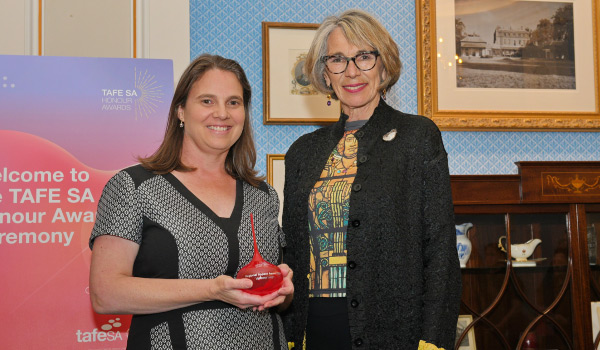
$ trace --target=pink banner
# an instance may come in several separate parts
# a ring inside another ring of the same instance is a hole
[[[0,342],[5,349],[124,349],[131,316],[95,314],[90,305],[88,283],[91,252],[87,245],[94,222],[98,199],[107,180],[120,169],[136,162],[136,157],[153,153],[162,138],[173,88],[172,63],[166,60],[15,56],[0,56],[0,225],[0,291]]]

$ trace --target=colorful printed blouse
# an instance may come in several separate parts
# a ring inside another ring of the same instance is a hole
[[[347,130],[330,156],[319,178],[310,193],[308,210],[309,214],[310,246],[311,256],[309,297],[346,297],[346,265],[347,259],[346,238],[349,208],[349,199],[357,168],[357,159],[358,141],[354,134],[364,122],[358,124],[351,130]]]

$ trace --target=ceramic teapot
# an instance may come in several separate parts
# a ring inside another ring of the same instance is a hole
[[[532,239],[524,243],[520,244],[511,244],[511,256],[518,262],[525,262],[533,253],[538,244],[541,243],[541,240],[536,238],[537,239]],[[503,252],[507,252],[502,243],[502,239],[506,240],[506,236],[501,236],[498,242],[498,246]]]
[[[455,225],[457,242],[456,245],[459,259],[461,268],[467,267],[465,266],[470,256],[472,249],[472,245],[470,241],[467,236],[468,230],[473,227],[473,223],[464,223],[460,225]]]

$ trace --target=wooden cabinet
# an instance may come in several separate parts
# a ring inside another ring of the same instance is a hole
[[[462,272],[463,289],[460,313],[466,327],[457,329],[457,349],[575,349],[597,349],[600,341],[592,335],[592,315],[595,327],[599,327],[600,305],[592,303],[600,300],[600,243],[597,238],[600,233],[600,162],[518,162],[519,175],[451,175],[456,224],[472,223],[473,227],[466,233],[472,245],[472,253]],[[535,239],[541,240],[525,263],[509,258],[514,250],[527,248],[519,245]],[[503,252],[499,247],[499,240],[507,251]],[[466,347],[474,342],[477,347]]]

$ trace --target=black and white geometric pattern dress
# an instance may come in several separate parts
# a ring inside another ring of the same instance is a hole
[[[235,276],[241,267],[249,263],[253,256],[253,244],[250,220],[250,212],[254,217],[255,232],[260,253],[264,259],[276,265],[281,261],[281,249],[285,244],[285,239],[278,223],[279,202],[275,190],[264,182],[257,188],[238,180],[235,205],[231,218],[220,218],[195,196],[172,174],[156,175],[137,165],[121,171],[111,178],[105,187],[99,201],[96,221],[90,240],[91,248],[96,237],[107,234],[124,238],[138,243],[140,247],[132,269],[135,277],[185,279],[211,279],[221,275]],[[133,316],[128,338],[128,349],[204,349],[208,350],[241,349],[255,350],[288,349],[279,315],[271,310],[259,312],[249,309],[243,310],[219,301],[210,301],[179,309],[155,314]]]

